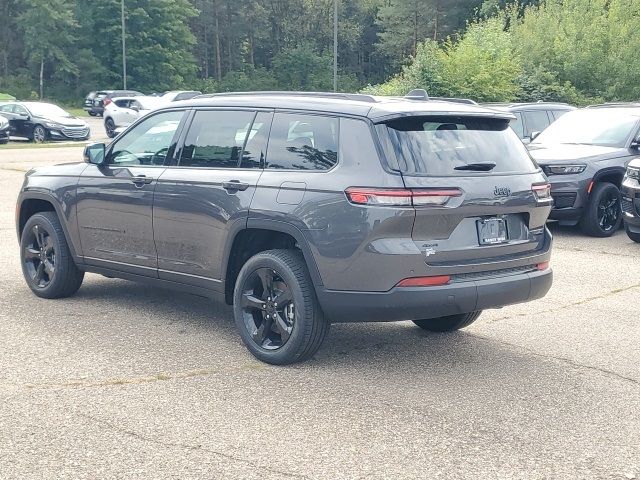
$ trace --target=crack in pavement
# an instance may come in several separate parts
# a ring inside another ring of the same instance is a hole
[[[276,469],[239,457],[204,447],[200,444],[191,444],[179,442],[173,442],[147,436],[132,430],[117,426],[110,422],[85,413],[74,411],[73,413],[78,416],[102,425],[113,431],[135,438],[141,441],[167,447],[171,447],[180,448],[193,451],[201,451],[222,457],[261,470],[293,478],[310,479],[311,477],[299,474],[292,473]]]
[[[640,386],[640,380],[635,378],[626,376],[617,372],[600,367],[580,363],[570,358],[540,353],[528,347],[511,343],[506,341],[497,339],[493,337],[487,337],[482,335],[472,334],[474,337],[489,341],[498,343],[502,345],[510,347],[511,351],[523,350],[532,355],[537,357],[559,361],[570,365],[576,368],[583,368],[618,378],[618,379],[630,382],[636,385]]]
[[[605,251],[603,250],[599,251],[587,250],[577,247],[558,247],[554,246],[553,249],[556,250],[571,252],[580,253],[598,254],[614,256],[629,258],[635,258],[635,255],[631,254],[625,254],[614,252]]]
[[[215,374],[262,370],[270,367],[256,361],[255,363],[248,363],[229,368],[217,368],[190,370],[176,373],[160,373],[153,375],[128,378],[114,378],[97,381],[72,380],[67,382],[57,383],[48,383],[0,384],[0,391],[14,389],[39,390],[73,389],[94,388],[98,388],[114,386],[132,385],[206,376]]]
[[[529,313],[515,313],[510,315],[488,320],[483,323],[491,324],[517,317],[525,317],[534,315],[538,316],[541,314],[553,313],[573,307],[599,300],[624,292],[634,289],[640,288],[640,283],[614,289],[599,295],[593,296],[558,306]]]

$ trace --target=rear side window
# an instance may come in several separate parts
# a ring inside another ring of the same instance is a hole
[[[509,126],[509,120],[489,118],[441,116],[420,116],[397,119],[376,126],[390,166],[408,174],[443,176],[460,175],[477,175],[480,171],[458,169],[471,164],[484,163],[496,164],[489,173],[521,173],[537,171],[538,168],[530,157],[525,147],[513,130]]]
[[[567,110],[553,110],[549,112],[552,114],[554,120],[556,120],[569,111]]]
[[[338,142],[339,120],[335,117],[300,114],[275,113],[268,148],[266,167],[272,169],[305,170],[327,170],[333,167],[338,161]]]
[[[519,112],[513,112],[516,118],[513,120],[511,120],[510,125],[516,133],[520,138],[524,138],[525,137],[524,132],[524,128],[522,118],[522,114]]]
[[[250,127],[256,112],[244,111],[228,111],[216,110],[214,111],[197,111],[186,137],[179,164],[181,166],[212,168],[238,168],[240,161],[240,155]]]
[[[530,136],[534,132],[540,132],[546,128],[550,123],[550,121],[546,111],[544,110],[532,110],[530,111],[525,111],[524,115],[526,126],[526,136]]]

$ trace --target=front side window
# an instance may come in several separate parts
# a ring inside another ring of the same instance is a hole
[[[29,111],[28,113],[27,109],[20,105],[15,105],[14,108],[13,113],[23,116],[29,116]]]
[[[275,113],[269,143],[266,167],[272,169],[307,170],[327,170],[333,167],[338,161],[338,141],[339,119],[334,117],[301,114]]]
[[[3,104],[5,105],[0,105],[0,112],[11,113],[13,112],[13,104]]]
[[[185,111],[170,111],[151,116],[147,118],[117,140],[109,154],[107,163],[120,166],[163,165],[168,154],[174,145],[174,137]]]
[[[256,112],[246,111],[212,110],[210,111],[197,111],[186,137],[179,164],[181,166],[208,168],[238,168],[240,161],[240,155]]]
[[[530,136],[534,132],[540,132],[544,130],[550,123],[549,118],[545,110],[533,110],[529,111],[525,111],[524,115],[526,126],[526,137]]]

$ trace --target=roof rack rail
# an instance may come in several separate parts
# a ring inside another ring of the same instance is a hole
[[[289,91],[255,91],[253,92],[228,92],[198,95],[197,99],[208,98],[223,97],[227,96],[231,97],[242,96],[260,95],[271,96],[294,96],[305,97],[328,98],[337,98],[374,103],[379,102],[375,97],[371,95],[351,93],[327,92],[311,92]]]
[[[594,108],[619,107],[625,107],[636,108],[640,107],[640,103],[638,102],[605,102],[605,103],[589,105],[585,108]]]
[[[463,104],[475,105],[479,104],[477,102],[471,99],[464,98],[446,97],[430,97],[430,100],[445,101],[447,102]]]

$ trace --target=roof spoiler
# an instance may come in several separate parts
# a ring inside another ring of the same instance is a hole
[[[429,96],[426,90],[422,89],[412,89],[405,97],[405,98],[415,100],[420,100],[424,101],[429,100]]]

